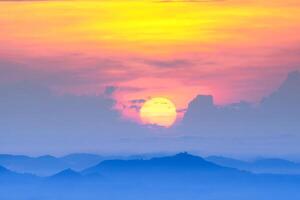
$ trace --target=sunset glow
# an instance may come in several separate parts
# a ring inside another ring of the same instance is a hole
[[[300,6],[297,0],[253,1],[185,1],[165,1],[167,2],[145,0],[139,1],[130,0],[118,1],[56,1],[0,2],[0,60],[18,65],[18,73],[1,81],[7,83],[25,81],[37,81],[59,94],[70,93],[80,95],[102,94],[107,86],[113,86],[117,88],[112,95],[117,101],[116,107],[124,118],[139,121],[138,109],[131,109],[142,106],[131,104],[137,99],[147,99],[157,96],[167,96],[183,111],[190,100],[198,94],[213,94],[217,104],[225,104],[245,100],[256,102],[279,85],[285,75],[292,70],[299,69],[300,60],[299,56],[300,32]],[[34,74],[39,74],[39,80],[35,79]],[[21,70],[26,70],[25,75]]]

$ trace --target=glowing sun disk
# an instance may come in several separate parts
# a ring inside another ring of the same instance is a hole
[[[168,127],[172,126],[176,120],[177,114],[175,105],[169,99],[161,97],[157,97],[149,100],[145,102],[140,111],[140,117],[144,124],[150,124]]]

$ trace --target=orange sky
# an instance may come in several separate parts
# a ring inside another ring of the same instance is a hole
[[[117,89],[113,95],[118,102],[118,108],[127,116],[134,118],[138,116],[135,109],[130,108],[133,99],[146,99],[157,96],[164,96],[169,98],[176,104],[178,109],[184,109],[192,98],[198,94],[213,94],[218,105],[242,100],[257,101],[277,87],[287,73],[292,70],[300,69],[300,3],[296,0],[276,0],[272,1],[252,0],[233,0],[201,2],[177,1],[164,2],[160,1],[140,0],[78,1],[21,1],[0,1],[0,62],[9,63],[16,68],[12,76],[0,82],[29,81],[45,85],[60,93],[69,92],[79,94],[101,94],[106,86],[116,86]]]

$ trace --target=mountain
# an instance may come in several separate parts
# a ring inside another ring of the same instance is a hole
[[[244,161],[239,160],[226,157],[218,156],[210,156],[205,158],[206,160],[216,164],[219,165],[223,166],[228,167],[239,169],[244,169],[250,164]]]
[[[0,165],[12,171],[20,173],[27,173],[42,176],[52,176],[64,170],[69,169],[77,171],[84,171],[99,169],[98,172],[102,168],[108,169],[110,165],[114,165],[118,162],[122,163],[122,165],[130,165],[137,164],[146,162],[150,166],[152,162],[154,166],[158,163],[155,162],[163,162],[168,158],[174,161],[179,159],[192,160],[192,155],[186,154],[179,154],[175,156],[163,156],[163,154],[151,154],[127,156],[103,156],[92,154],[79,153],[77,154],[72,154],[61,157],[46,156],[36,157],[31,157],[19,155],[0,155]],[[281,159],[261,159],[251,162],[247,162],[230,158],[218,156],[212,156],[204,158],[206,161],[221,166],[258,173],[300,174],[300,164]],[[200,157],[194,156],[197,161],[200,162]],[[151,159],[155,157],[161,157],[159,158]],[[202,160],[202,164],[204,164],[204,160]],[[126,160],[130,161],[127,164]]]
[[[126,200],[135,200],[172,199],[176,200],[197,199],[202,199],[221,200],[225,199],[236,200],[263,200],[267,199],[278,200],[298,200],[300,196],[299,192],[300,176],[295,176],[264,174],[254,174],[218,165],[208,161],[200,157],[185,153],[181,153],[176,155],[149,159],[115,160],[111,160],[103,161],[96,165],[80,172],[69,169],[64,170],[50,177],[31,179],[28,177],[17,174],[16,176],[21,178],[15,180],[14,175],[9,175],[2,179],[0,175],[0,199],[15,200],[34,199],[53,200],[51,199],[70,200],[82,200],[86,199],[93,200],[104,199],[117,200],[121,199]],[[0,173],[10,171],[0,167]]]
[[[297,163],[282,159],[260,159],[251,163],[251,167],[252,171],[263,173],[268,173],[287,174],[300,174],[300,163]]]
[[[58,159],[58,158],[51,156],[45,156],[37,157],[35,158],[26,156],[18,155],[0,155],[0,165],[4,166],[9,169],[15,171],[22,173],[29,173],[37,175],[44,176],[56,173],[68,167],[67,166],[64,162],[63,162]]]
[[[76,170],[82,170],[88,167],[95,165],[100,162],[104,160],[110,158],[108,157],[102,156],[94,154],[80,153],[76,153],[78,154],[70,154],[63,157],[58,158],[65,163],[70,168]]]
[[[40,178],[33,175],[29,174],[18,173],[10,170],[4,167],[0,166],[0,185],[7,185],[7,186],[11,184],[11,185],[24,184],[31,183],[34,181],[39,179]],[[0,192],[1,194],[1,189]]]
[[[185,179],[191,179],[210,176],[218,179],[222,176],[227,176],[230,174],[245,174],[238,170],[220,166],[213,163],[207,161],[200,157],[191,155],[187,153],[181,153],[176,155],[157,158],[148,159],[122,160],[110,160],[104,161],[99,164],[95,166],[82,171],[83,175],[99,174],[107,178],[117,179],[121,181],[128,180],[137,180],[144,181],[156,177],[158,180],[163,181],[172,179],[182,180],[178,177]],[[215,177],[219,175],[219,177]]]
[[[111,157],[105,157],[97,155],[91,154],[71,154],[66,156],[60,157],[56,157],[47,155],[38,157],[32,157],[20,155],[12,155],[2,154],[0,157],[0,165],[1,165],[11,170],[21,173],[29,173],[34,174],[40,176],[50,176],[59,172],[66,169],[81,170],[91,166],[95,165],[101,161],[106,159],[113,158]]]
[[[13,172],[1,166],[0,167],[0,176],[8,174],[12,174]]]
[[[216,164],[227,167],[235,168],[237,169],[249,171],[255,173],[263,173],[282,174],[300,174],[300,163],[297,163],[282,159],[258,159],[254,161],[250,162],[247,162],[235,159],[225,157],[217,156],[212,156],[205,158],[205,159]]]
[[[34,174],[40,176],[50,176],[55,174],[66,169],[71,169],[77,171],[81,171],[89,167],[96,165],[102,161],[106,160],[117,159],[123,159],[130,160],[138,158],[151,158],[156,156],[156,154],[146,154],[127,156],[103,156],[94,154],[82,153],[75,153],[64,156],[60,157],[56,157],[47,155],[38,157],[32,157],[20,155],[14,155],[0,154],[0,164],[8,169],[21,173],[29,173]]]
[[[64,170],[50,177],[48,177],[48,180],[56,181],[60,180],[61,181],[65,180],[69,181],[73,181],[77,179],[80,179],[82,177],[81,174],[71,169],[68,169]]]
[[[253,162],[253,164],[258,165],[256,166],[271,167],[299,167],[300,165],[300,164],[292,162],[287,160],[281,159],[270,158],[268,159],[258,159]]]

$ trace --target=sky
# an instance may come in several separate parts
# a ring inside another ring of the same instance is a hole
[[[7,110],[1,116],[6,125],[1,134],[3,152],[9,152],[35,154],[48,153],[64,153],[74,151],[120,152],[125,151],[173,151],[185,149],[197,151],[196,145],[181,140],[174,143],[168,141],[164,134],[180,137],[191,137],[184,130],[191,130],[192,125],[175,128],[186,122],[186,114],[192,101],[199,95],[213,95],[213,105],[225,106],[242,101],[250,102],[254,106],[260,105],[263,98],[271,94],[279,88],[291,72],[300,70],[300,3],[296,0],[280,0],[264,1],[260,0],[164,1],[155,0],[67,1],[7,1],[0,1],[0,87],[3,94],[2,108]],[[156,138],[161,130],[143,125],[139,115],[139,110],[143,103],[154,97],[166,97],[175,104],[178,117],[174,127],[163,131],[163,139]],[[228,136],[228,145],[223,145],[224,149],[214,150],[202,145],[201,151],[206,153],[221,152],[233,153],[235,149],[228,149],[233,140]],[[148,142],[150,146],[144,149],[145,142],[138,142],[141,146],[136,149],[128,148],[132,141],[128,137]],[[257,152],[271,153],[280,152],[273,144],[275,150],[258,149]],[[161,144],[163,148],[152,149],[152,139]],[[288,149],[284,153],[292,154],[300,149]],[[85,145],[80,144],[83,137],[87,138]],[[52,120],[58,116],[64,116],[59,120]],[[100,148],[96,143],[108,145]],[[205,134],[200,131],[201,137],[210,131],[205,130]],[[244,131],[232,131],[235,135]],[[33,143],[38,144],[36,148],[31,147]]]

